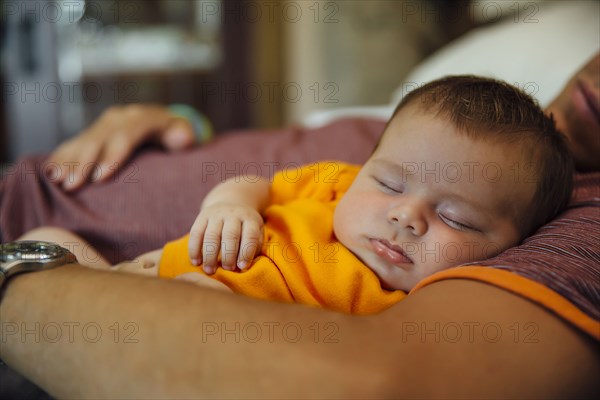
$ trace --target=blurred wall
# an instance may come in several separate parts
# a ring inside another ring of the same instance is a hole
[[[327,1],[303,7],[306,17],[296,23],[286,24],[284,52],[286,59],[285,79],[294,82],[299,82],[305,94],[298,102],[286,102],[285,123],[298,122],[313,110],[346,106],[387,104],[393,91],[407,74],[421,59],[468,27],[470,23],[467,14],[458,11],[466,2],[453,1],[441,2],[429,1],[376,0],[372,1]],[[452,19],[446,7],[455,8]]]
[[[375,105],[387,103],[392,92],[415,64],[428,54],[469,27],[468,13],[460,12],[468,0],[354,0],[348,1],[258,0],[0,0],[2,24],[7,30],[3,51],[3,114],[8,122],[4,148],[11,147],[9,159],[34,151],[49,151],[61,141],[79,133],[113,103],[187,103],[206,113],[219,132],[240,128],[272,128],[299,122],[313,110],[358,105]],[[36,61],[34,73],[27,70],[27,56]],[[202,62],[201,55],[208,47],[212,53],[207,62]],[[56,17],[56,9],[63,13],[61,18]],[[54,88],[62,91],[57,97]]]
[[[408,2],[402,1],[332,1],[320,3],[311,10],[304,7],[307,16],[296,23],[286,24],[285,47],[286,66],[285,78],[291,82],[298,82],[304,94],[298,102],[286,101],[285,122],[299,122],[312,110],[353,105],[371,105],[387,103],[392,90],[427,51],[436,33],[436,26],[427,22],[423,23],[415,18],[403,18],[403,10]]]

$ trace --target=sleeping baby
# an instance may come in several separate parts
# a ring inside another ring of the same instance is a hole
[[[376,313],[399,301],[423,279],[442,270],[491,257],[517,244],[560,212],[568,203],[572,187],[573,166],[566,142],[551,120],[528,95],[503,82],[471,76],[455,76],[436,80],[409,93],[396,108],[370,158],[362,166],[326,161],[297,168],[283,169],[270,180],[256,176],[238,176],[222,182],[207,195],[188,235],[157,250],[111,268],[101,257],[89,262],[78,253],[79,263],[89,266],[192,281],[197,284],[224,288],[259,299],[307,304],[349,313],[363,314]],[[50,235],[26,237],[66,243],[75,241],[73,234],[51,227]]]

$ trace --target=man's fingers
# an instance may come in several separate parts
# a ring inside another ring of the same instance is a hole
[[[71,149],[72,146],[71,143],[64,143],[55,150],[50,156],[47,160],[48,166],[45,171],[48,179],[52,182],[56,184],[61,184],[66,180],[67,176],[65,172],[65,166],[66,160],[74,160],[74,153]]]
[[[98,158],[99,172],[95,181],[105,181],[113,175],[117,171],[121,169],[135,149],[140,144],[142,140],[134,135],[130,136],[126,131],[113,135],[112,139],[105,142],[102,152]]]
[[[164,106],[134,104],[126,106],[113,106],[104,111],[100,117],[84,132],[60,145],[51,155],[47,161],[57,164],[55,169],[60,169],[61,175],[51,177],[52,182],[63,185],[65,190],[74,190],[80,187],[87,181],[104,181],[110,177],[123,166],[134,150],[143,143],[153,139],[170,149],[187,148],[195,142],[192,128],[188,122],[179,118],[173,118]],[[162,143],[162,135],[166,142]]]
[[[195,144],[196,140],[192,125],[186,120],[182,118],[172,118],[168,126],[165,130],[158,133],[160,142],[166,149],[173,150],[179,150],[191,147]]]
[[[79,138],[74,138],[62,145],[48,158],[47,178],[52,182],[56,184],[60,184],[65,190],[70,191],[77,189],[91,176],[95,173],[96,162],[102,147],[98,143],[91,141],[84,142]]]

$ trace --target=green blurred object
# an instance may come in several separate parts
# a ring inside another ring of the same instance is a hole
[[[195,109],[195,108],[185,104],[173,104],[168,107],[168,111],[173,115],[185,119],[191,123],[198,143],[203,144],[209,142],[213,136],[213,128],[209,119],[203,114]]]

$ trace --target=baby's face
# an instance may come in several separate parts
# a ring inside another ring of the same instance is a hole
[[[510,145],[475,141],[460,133],[448,121],[428,116],[410,106],[401,110],[388,127],[379,147],[363,167],[335,210],[334,231],[339,241],[350,250],[377,274],[385,288],[409,291],[422,279],[438,271],[467,262],[488,258],[520,242],[518,223],[531,203],[536,186],[519,150]]]

